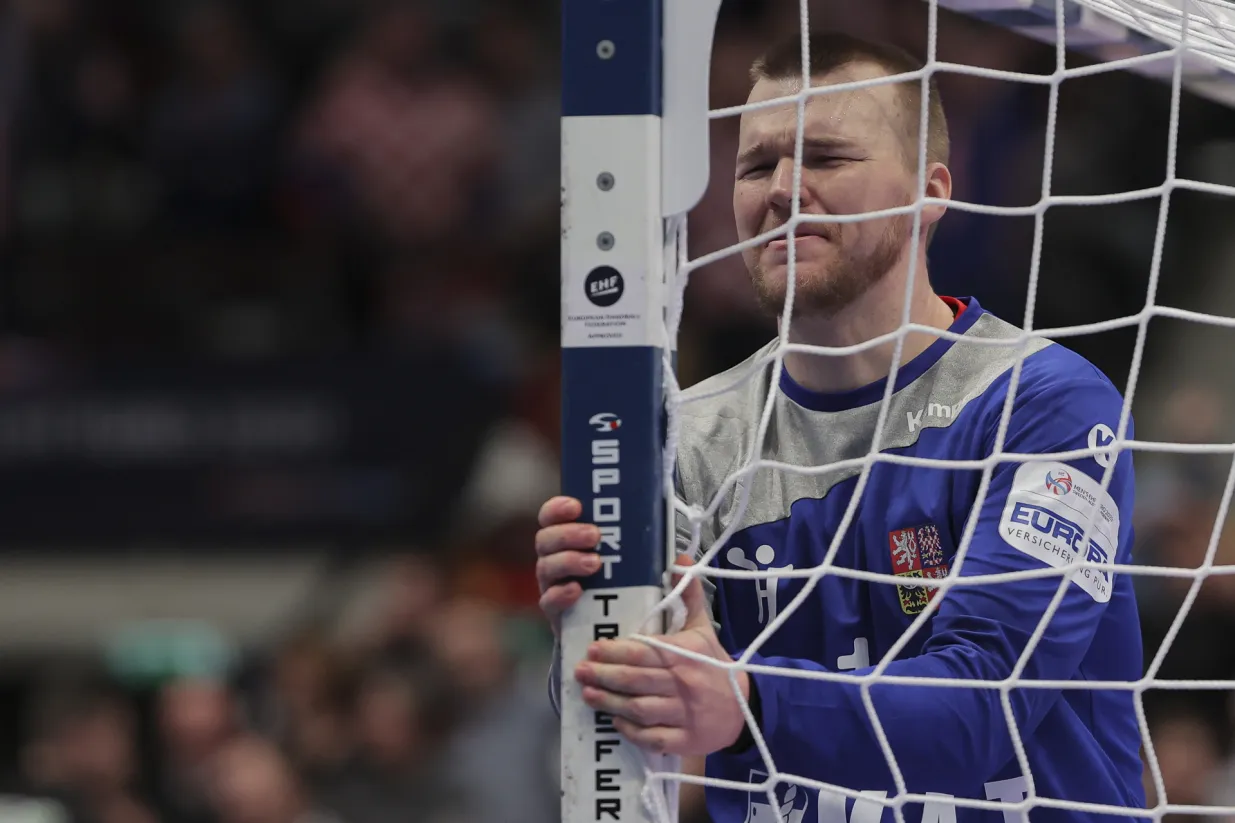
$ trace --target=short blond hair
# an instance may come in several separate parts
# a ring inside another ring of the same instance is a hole
[[[809,37],[809,63],[812,76],[823,76],[854,63],[869,63],[880,67],[890,75],[915,72],[925,65],[900,48],[888,44],[869,41],[849,35],[833,32],[810,32]],[[802,73],[800,38],[796,35],[777,43],[755,60],[751,68],[752,83],[764,78],[776,80],[800,77]],[[927,162],[948,163],[950,143],[946,117],[935,79],[932,75],[929,81]],[[906,121],[909,125],[905,138],[907,159],[916,165],[919,149],[918,126],[920,122],[921,84],[915,80],[898,84]]]
[[[808,34],[808,57],[812,77],[824,76],[852,64],[867,63],[878,66],[890,75],[919,71],[924,64],[905,51],[890,44],[870,41],[842,33],[813,31]],[[753,62],[750,72],[752,84],[762,79],[781,80],[802,77],[801,38],[795,34],[776,43]],[[947,163],[950,155],[950,141],[947,119],[934,75],[928,81],[927,137],[925,163]],[[897,84],[906,126],[903,135],[904,158],[909,167],[917,167],[920,146],[919,129],[921,114],[921,82],[914,80]],[[937,222],[928,228],[928,243],[938,226]]]

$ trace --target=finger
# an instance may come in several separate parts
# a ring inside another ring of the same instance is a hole
[[[687,568],[692,568],[695,564],[694,559],[689,555],[680,553],[675,558],[674,567]],[[671,580],[672,584],[676,585],[684,575],[683,572],[673,571]]]
[[[575,550],[594,549],[600,541],[600,529],[593,524],[579,523],[565,523],[542,528],[537,533],[535,542],[537,554],[541,557],[566,550]]]
[[[600,557],[593,552],[573,551],[563,551],[556,554],[540,557],[536,564],[536,575],[541,592],[546,591],[552,586],[577,578],[586,577],[596,572],[601,566]]]
[[[551,622],[556,622],[564,612],[576,603],[582,595],[582,586],[575,582],[571,582],[547,588],[541,596],[539,602],[539,606],[541,610]]]
[[[713,631],[712,614],[711,606],[708,601],[700,577],[693,577],[682,593],[682,601],[686,609],[685,629],[701,629],[709,632]]]
[[[576,666],[576,677],[582,684],[629,696],[673,696],[676,692],[676,684],[670,672],[662,668],[648,668],[584,662]]]
[[[615,729],[625,738],[640,748],[653,753],[681,754],[686,755],[696,753],[688,751],[686,732],[679,727],[663,726],[644,726],[616,716],[613,721]]]
[[[587,659],[594,662],[638,667],[667,668],[672,662],[667,654],[663,653],[658,649],[638,640],[606,640],[593,642],[587,650]]]
[[[542,528],[575,520],[582,514],[582,505],[577,499],[563,496],[556,496],[546,501],[541,507],[538,514],[538,523]]]
[[[586,704],[593,709],[604,712],[616,718],[623,718],[636,725],[648,727],[661,725],[678,726],[685,721],[685,711],[682,701],[676,698],[657,696],[628,696],[588,686],[582,688],[582,696]]]

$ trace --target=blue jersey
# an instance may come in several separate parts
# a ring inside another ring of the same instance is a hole
[[[879,727],[873,723],[858,684],[756,671],[751,675],[760,703],[760,728],[778,772],[862,792],[858,797],[780,782],[771,808],[766,793],[708,788],[708,807],[715,823],[891,823],[896,783],[876,728],[881,729],[909,793],[932,796],[929,802],[904,804],[906,823],[1013,823],[1024,819],[1018,811],[967,807],[963,800],[1020,802],[1031,788],[1014,749],[1019,736],[1032,779],[1034,822],[1097,820],[1108,815],[1051,807],[1051,799],[1143,809],[1141,742],[1129,689],[1013,688],[1009,694],[1016,735],[1012,734],[998,688],[963,686],[964,681],[995,683],[1017,674],[1020,681],[1135,681],[1143,674],[1140,630],[1131,577],[1075,563],[1127,563],[1132,542],[1133,475],[1130,452],[1058,459],[1049,455],[1108,445],[1119,423],[1122,396],[1096,368],[1063,346],[1039,339],[1010,346],[1021,332],[970,301],[952,326],[962,341],[939,340],[900,370],[877,444],[882,454],[955,461],[980,461],[993,454],[1016,361],[1024,358],[1001,451],[1028,457],[994,463],[984,495],[982,469],[875,462],[826,572],[808,592],[805,577],[714,578],[713,606],[721,640],[735,657],[753,645],[774,620],[782,620],[750,659],[757,666],[807,673],[866,673],[895,649],[882,682],[869,689]],[[772,365],[754,363],[771,345],[749,362],[690,389],[683,406],[677,485],[685,503],[715,512],[702,520],[696,552],[731,534],[711,562],[724,569],[801,571],[825,564],[858,486],[861,460],[872,448],[886,381],[841,394],[813,394],[784,375],[772,386]],[[707,775],[745,783],[764,781],[769,770],[756,747],[710,755]],[[726,481],[755,457],[806,468],[841,464],[824,472],[763,468],[727,485]],[[761,445],[753,443],[768,395],[773,394],[770,423]],[[917,677],[962,681],[945,687],[912,683]],[[690,529],[679,520],[679,545],[689,546]],[[968,527],[973,535],[963,556],[957,551]],[[887,576],[881,580],[863,579],[847,571]],[[966,585],[966,578],[1003,576]]]

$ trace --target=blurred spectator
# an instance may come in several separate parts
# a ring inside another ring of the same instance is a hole
[[[381,306],[374,319],[384,342],[395,347],[447,343],[462,347],[473,356],[476,370],[502,382],[512,377],[521,364],[523,341],[502,298],[513,274],[494,246],[488,244],[483,236],[475,240],[447,236],[430,250],[394,256],[380,273],[377,285]]]
[[[86,686],[51,693],[45,698],[39,716],[36,737],[27,748],[25,759],[26,785],[36,795],[46,794],[65,803],[73,823],[156,823],[156,817],[141,795],[134,709],[129,701],[114,689]]]
[[[412,819],[428,823],[464,823],[488,819],[468,816],[470,787],[452,785],[446,774],[445,764],[436,754],[452,728],[458,707],[449,682],[430,660],[401,661],[381,659],[371,662],[361,680],[355,709],[356,757],[337,780],[320,787],[321,801],[349,823],[404,823]]]
[[[426,635],[438,660],[442,661],[454,687],[459,690],[461,699],[474,708],[499,695],[510,674],[511,664],[502,646],[500,631],[501,614],[489,602],[459,598],[436,610],[427,622]]]
[[[253,230],[263,225],[259,211],[273,165],[277,106],[272,77],[258,56],[253,38],[243,19],[221,0],[197,0],[180,13],[174,25],[173,50],[178,63],[159,95],[153,110],[151,137],[152,165],[162,180],[161,219],[173,226],[198,229],[226,228]]]
[[[92,12],[75,0],[18,3],[15,45],[26,58],[24,67],[9,78],[13,121],[11,142],[15,221],[20,241],[51,239],[69,230],[98,243],[129,235],[149,213],[149,170],[141,165],[141,90],[137,65],[119,32],[94,23]]]
[[[497,171],[485,192],[487,219],[495,222],[505,243],[522,247],[538,242],[537,236],[555,230],[559,215],[558,178],[561,170],[557,151],[552,150],[560,143],[560,94],[554,53],[544,48],[543,31],[554,23],[524,6],[493,4],[475,28],[477,59],[499,108],[500,159]]]
[[[337,635],[360,662],[370,657],[391,654],[414,658],[428,653],[433,616],[449,599],[454,584],[451,560],[438,552],[414,551],[399,554],[375,564],[374,581],[365,596],[346,606],[338,619]]]
[[[354,675],[352,663],[318,633],[308,633],[294,639],[276,655],[270,692],[262,702],[267,726],[274,738],[282,743],[296,769],[311,781],[332,779],[344,766],[352,751],[354,736],[351,725],[351,710],[354,697]]]
[[[388,648],[405,648],[420,649],[426,647],[435,615],[446,603],[449,581],[440,558],[422,553],[404,555],[390,563],[378,626],[378,643]]]
[[[1146,787],[1149,804],[1168,803],[1175,805],[1213,805],[1222,746],[1213,728],[1201,717],[1188,713],[1178,713],[1164,718],[1154,726],[1152,734],[1154,749],[1160,765],[1165,797],[1158,797],[1150,769],[1146,769]],[[1187,820],[1196,820],[1195,815],[1164,815],[1163,820],[1178,823]],[[1213,821],[1214,817],[1200,816]]]
[[[1208,502],[1220,494],[1229,468],[1229,459],[1218,454],[1151,453],[1137,456],[1138,520],[1148,526],[1200,502]],[[1215,386],[1194,385],[1179,385],[1168,397],[1159,415],[1158,428],[1164,438],[1176,443],[1193,444],[1220,442],[1230,437],[1229,413]]]
[[[411,245],[465,232],[471,237],[483,237],[492,231],[474,220],[496,158],[498,128],[494,101],[479,82],[466,72],[438,60],[435,50],[442,38],[430,12],[416,5],[392,3],[370,18],[327,75],[321,93],[309,109],[302,129],[302,148],[309,176],[331,180],[339,197],[331,206],[330,217],[347,222],[372,221],[390,242]]]
[[[434,652],[444,662],[462,707],[460,727],[446,747],[448,770],[454,783],[466,786],[480,821],[500,819],[508,823],[536,823],[551,818],[558,808],[557,773],[557,742],[558,720],[547,703],[545,677],[547,658],[534,659],[523,669],[505,647],[501,613],[486,601],[459,598],[437,612],[430,623]]]
[[[159,691],[157,711],[160,767],[159,797],[162,814],[177,823],[212,823],[212,769],[216,757],[238,729],[238,710],[233,693],[227,684],[213,680],[179,680],[166,685]]]
[[[217,823],[345,823],[333,813],[315,808],[293,771],[277,747],[261,737],[246,735],[232,740],[220,749],[213,764],[212,799],[218,812]]]

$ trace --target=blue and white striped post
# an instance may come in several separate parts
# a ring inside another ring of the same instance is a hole
[[[616,733],[610,719],[587,708],[571,673],[592,641],[660,628],[641,624],[662,597],[662,578],[668,555],[662,452],[664,441],[663,368],[666,339],[664,320],[671,278],[673,236],[666,238],[665,217],[687,211],[702,194],[707,182],[707,79],[712,31],[719,0],[562,0],[562,201],[563,493],[583,501],[583,520],[601,526],[601,570],[583,581],[584,598],[565,616],[562,627],[562,822],[655,820],[640,796],[647,759]]]

